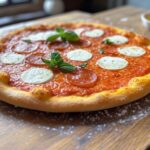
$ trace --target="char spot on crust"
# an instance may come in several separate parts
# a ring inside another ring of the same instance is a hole
[[[51,91],[46,89],[42,87],[37,87],[33,89],[32,89],[31,93],[40,100],[43,100],[51,96],[52,96],[52,95]]]
[[[0,52],[4,51],[4,50],[6,47],[6,45],[2,43],[0,43]]]
[[[10,79],[10,77],[8,73],[6,72],[1,71],[0,74],[0,82],[5,83],[3,84],[8,84]]]

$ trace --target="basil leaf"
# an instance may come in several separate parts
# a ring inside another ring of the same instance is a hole
[[[65,73],[69,73],[75,71],[76,69],[76,67],[68,63],[64,62],[58,65],[59,70],[60,70]]]
[[[110,45],[114,43],[109,39],[105,39],[103,42],[103,44],[107,44]]]
[[[52,62],[54,61],[44,59],[41,60],[51,68],[53,69],[56,65],[56,64]]]
[[[102,54],[106,53],[105,52],[104,49],[100,48],[102,49],[99,49],[99,53]]]
[[[53,42],[54,41],[59,37],[61,36],[58,34],[54,34],[56,35],[53,35],[47,38],[47,41]]]
[[[61,56],[58,52],[53,52],[51,55],[51,61],[52,61],[56,64],[64,62],[63,61],[63,60]]]
[[[75,32],[71,31],[69,31],[65,32],[62,36],[62,38],[68,41],[73,42],[79,41],[79,37],[78,36]]]
[[[84,64],[80,64],[79,67],[84,68],[87,66],[87,63],[82,63]]]
[[[59,27],[57,27],[56,30],[56,32],[60,33],[64,33],[65,30],[63,28]]]
[[[75,71],[77,68],[77,67],[70,64],[66,62],[64,62],[63,58],[61,56],[58,52],[55,52],[51,53],[51,60],[42,59],[42,61],[46,64],[52,69],[56,68],[60,70],[61,72],[68,73]],[[85,68],[87,65],[87,63],[82,64],[80,66],[81,68]]]
[[[27,43],[32,43],[32,41],[28,39],[29,40],[21,40]]]

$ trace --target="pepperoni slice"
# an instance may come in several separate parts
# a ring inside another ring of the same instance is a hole
[[[45,66],[45,63],[43,63],[42,58],[46,57],[45,56],[45,54],[43,53],[36,53],[34,54],[33,54],[27,57],[27,59],[26,59],[29,64],[36,66]]]
[[[13,51],[17,53],[24,54],[28,54],[38,49],[39,46],[38,43],[33,43],[19,42],[19,43],[14,45],[12,48]]]
[[[71,74],[67,74],[66,77],[67,81],[73,85],[80,87],[85,88],[93,87],[96,83],[97,79],[97,75],[92,71],[87,69],[78,69],[77,71]]]
[[[49,48],[56,50],[62,50],[66,49],[69,45],[69,43],[68,42],[56,41],[54,42],[53,42],[49,44]]]
[[[86,47],[91,46],[92,43],[90,42],[92,41],[80,39],[80,41],[76,42],[72,42],[71,44],[76,47],[78,48],[81,47]]]

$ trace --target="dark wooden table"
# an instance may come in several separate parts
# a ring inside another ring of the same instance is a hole
[[[61,114],[47,113],[35,111],[28,110],[20,108],[16,108],[10,105],[0,102],[0,150],[81,150],[79,149],[86,150],[149,150],[148,146],[150,145],[150,95],[136,102],[124,106],[111,109],[94,112],[76,113],[65,113]],[[126,6],[128,7],[124,7],[103,12],[94,14],[89,14],[77,11],[64,14],[50,18],[46,18],[31,23],[48,23],[66,21],[88,21],[105,23],[111,25],[116,26],[140,33],[149,36],[149,32],[142,26],[140,19],[140,14],[144,12],[144,10]],[[14,26],[1,29],[0,33],[3,34],[7,31],[12,29],[18,27],[26,26],[28,24],[22,24]]]

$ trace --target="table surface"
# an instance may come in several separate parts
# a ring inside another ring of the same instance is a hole
[[[10,105],[0,102],[0,150],[12,150],[10,149],[19,150],[70,150],[140,150],[148,150],[150,145],[150,94],[143,99],[133,103],[112,109],[93,112],[77,113],[63,113],[59,114],[39,112],[20,108],[16,108]],[[5,33],[16,28],[29,25],[35,23],[44,23],[76,21],[88,21],[104,23],[114,26],[116,26],[139,33],[143,34],[150,37],[149,33],[142,25],[140,18],[140,14],[144,12],[144,10],[137,8],[127,6],[107,11],[94,14],[90,14],[78,11],[68,13],[53,17],[46,18],[31,22],[3,28],[0,31],[1,35]]]

